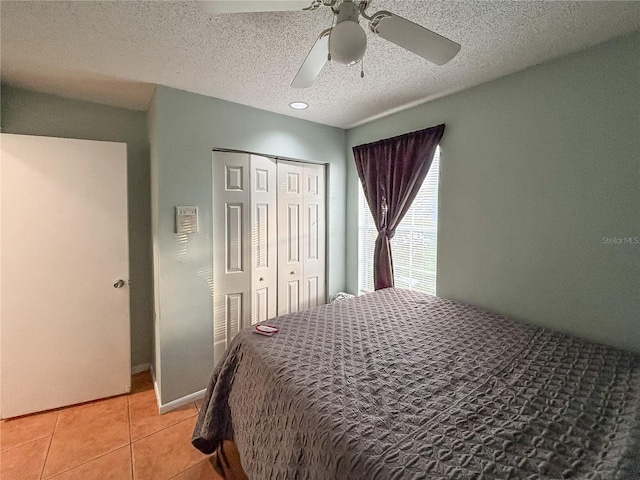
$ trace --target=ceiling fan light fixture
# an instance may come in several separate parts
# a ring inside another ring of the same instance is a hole
[[[289,104],[290,108],[297,110],[302,110],[307,109],[309,105],[305,102],[297,101]]]
[[[353,20],[346,20],[337,24],[331,31],[329,38],[329,51],[332,61],[348,66],[356,65],[363,57],[365,53],[367,45],[367,39],[366,34],[358,22]]]

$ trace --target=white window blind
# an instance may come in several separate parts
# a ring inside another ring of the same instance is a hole
[[[395,282],[395,287],[421,291],[435,296],[436,293],[438,191],[440,156],[440,148],[438,147],[427,176],[411,207],[399,225],[391,242]],[[373,276],[373,257],[377,232],[371,213],[360,185],[359,194],[359,288],[361,293],[374,291]]]

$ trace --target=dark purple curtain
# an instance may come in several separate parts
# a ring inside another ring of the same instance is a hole
[[[394,235],[396,229],[410,207],[427,174],[437,147],[444,132],[445,125],[439,125],[427,129],[359,146],[353,148],[357,168],[368,204],[372,213],[378,232],[374,254],[374,284],[376,290],[394,286],[393,266],[390,242]]]

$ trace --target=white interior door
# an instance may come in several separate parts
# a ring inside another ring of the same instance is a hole
[[[1,175],[0,216],[2,235],[0,269],[2,279],[0,296],[1,306],[1,414],[6,418],[125,393],[130,389],[130,322],[129,317],[126,144],[2,134],[0,164]]]
[[[228,345],[239,330],[251,324],[251,237],[250,193],[249,154],[214,152],[212,168],[213,180],[213,214],[214,310],[214,357],[216,364]]]
[[[251,208],[251,234],[252,254],[251,259],[253,267],[251,282],[252,287],[251,324],[264,321],[277,315],[277,211],[277,170],[275,160],[263,156],[251,155],[250,160]]]
[[[325,280],[326,261],[325,250],[326,236],[325,225],[326,221],[325,202],[325,167],[320,165],[305,164],[303,171],[303,225],[302,229],[303,235],[303,276],[302,287],[304,291],[304,308],[311,308],[326,303]]]
[[[305,298],[303,284],[303,241],[303,167],[300,163],[284,161],[278,161],[278,275],[278,315],[295,312],[305,308]]]

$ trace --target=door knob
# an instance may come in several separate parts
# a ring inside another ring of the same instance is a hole
[[[125,285],[125,281],[121,279],[117,279],[113,284],[114,288],[121,288]]]
[[[259,279],[260,282],[263,282],[264,280],[263,276],[262,278],[261,276]]]
[[[295,271],[291,271],[290,274],[291,275],[295,275],[296,272]]]

